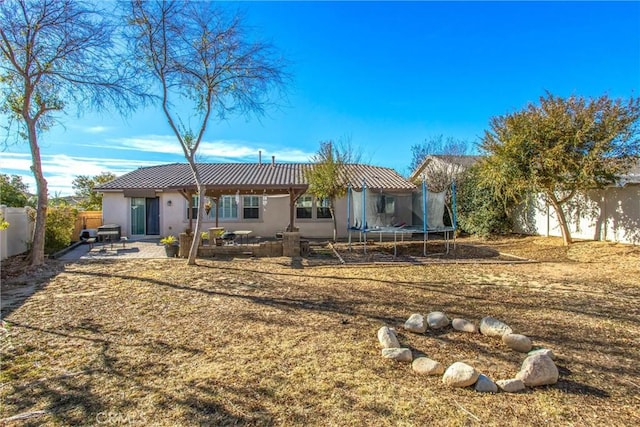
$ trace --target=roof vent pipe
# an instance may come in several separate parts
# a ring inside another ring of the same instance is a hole
[[[275,167],[275,155],[272,155],[272,167]]]
[[[260,166],[262,163],[262,153],[260,149],[258,152],[258,162]]]

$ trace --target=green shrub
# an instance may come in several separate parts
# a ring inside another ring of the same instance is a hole
[[[495,192],[491,185],[481,181],[478,167],[474,166],[467,170],[457,189],[457,203],[458,223],[460,228],[465,232],[483,237],[488,237],[494,234],[505,234],[512,232],[512,223],[508,215],[504,204],[495,196]]]
[[[47,215],[45,235],[45,254],[52,254],[69,246],[71,242],[75,222],[77,215],[77,210],[69,206],[50,206],[47,211]]]

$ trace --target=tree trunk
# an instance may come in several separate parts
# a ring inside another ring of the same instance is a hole
[[[32,156],[32,169],[36,180],[37,198],[37,205],[36,218],[33,239],[30,256],[30,266],[38,266],[44,264],[45,259],[44,254],[46,221],[48,206],[48,193],[47,182],[43,174],[42,170],[40,152],[37,140],[37,136],[36,121],[28,117],[24,117],[27,125],[28,138]]]
[[[572,242],[572,238],[568,226],[564,212],[561,204],[553,193],[547,193],[547,197],[554,209],[561,229],[563,240],[564,246],[569,246]]]
[[[189,163],[192,167],[198,191],[198,213],[197,213],[195,226],[192,231],[194,233],[189,253],[187,264],[190,265],[196,265],[196,259],[201,237],[200,234],[200,225],[202,221],[204,209],[205,187],[201,184],[199,175],[196,170],[196,166],[192,159],[189,159]]]
[[[337,221],[335,215],[335,211],[334,206],[332,201],[331,204],[329,208],[332,219],[333,225],[333,242],[336,242],[337,240]]]

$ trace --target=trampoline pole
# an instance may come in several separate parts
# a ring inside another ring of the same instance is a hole
[[[455,252],[456,246],[456,239],[457,219],[457,215],[456,194],[456,184],[454,179],[452,182],[452,202],[453,230],[453,247]]]
[[[363,232],[364,238],[364,254],[366,254],[366,245],[367,241],[366,234],[366,224],[367,226],[366,217],[366,180],[367,179],[363,178],[362,191],[362,220],[361,227]]]
[[[427,254],[427,236],[428,230],[427,232],[428,227],[427,220],[428,217],[427,212],[427,198],[426,181],[424,173],[422,179],[423,207],[423,254],[426,258]]]
[[[351,251],[351,228],[350,224],[351,206],[352,189],[350,184],[348,184],[347,191],[347,221],[348,243],[348,250]]]
[[[397,234],[394,230],[394,258],[398,257],[397,256]]]

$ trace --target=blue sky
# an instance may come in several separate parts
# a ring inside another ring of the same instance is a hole
[[[317,151],[320,141],[349,139],[367,163],[393,168],[406,176],[411,158],[411,146],[440,134],[478,143],[492,117],[519,110],[548,91],[560,96],[571,95],[625,97],[640,95],[640,2],[563,2],[261,2],[234,4],[245,11],[249,23],[282,51],[289,61],[293,79],[288,88],[286,103],[262,117],[238,117],[210,124],[199,159],[210,162],[256,162],[259,149],[268,161],[273,154],[278,162],[305,162]],[[95,175],[106,170],[120,175],[141,166],[184,161],[180,148],[159,109],[151,106],[124,119],[107,113],[62,116],[63,124],[41,136],[41,155],[51,194],[72,194],[71,182],[76,175]],[[9,146],[0,154],[2,173],[22,175],[34,190],[27,144]]]

